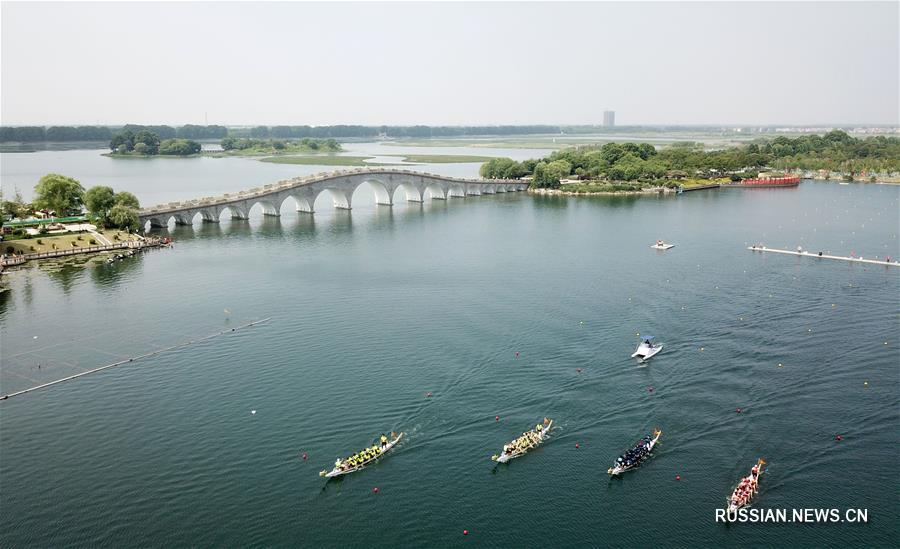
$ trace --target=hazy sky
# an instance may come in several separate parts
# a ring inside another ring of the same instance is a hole
[[[5,125],[28,124],[204,123],[229,124],[583,124],[600,123],[604,109],[616,110],[618,124],[898,124],[898,2],[868,3],[376,3],[2,3],[1,123]]]

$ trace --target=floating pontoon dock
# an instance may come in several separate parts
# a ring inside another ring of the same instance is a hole
[[[900,266],[900,262],[896,260],[891,261],[875,259],[866,259],[859,257],[838,256],[826,254],[822,252],[812,253],[808,251],[787,250],[768,248],[764,246],[749,246],[747,249],[752,251],[776,253],[822,259],[838,260],[851,262],[889,266]]]

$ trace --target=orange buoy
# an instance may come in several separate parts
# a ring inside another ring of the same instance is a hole
[[[463,535],[468,535],[469,533],[470,532],[466,529],[467,530],[463,530]]]
[[[680,475],[676,475],[675,479],[676,481],[680,481],[681,479]]]
[[[373,493],[376,493],[376,495],[379,491],[378,487],[374,487],[373,489]]]
[[[578,443],[576,443],[575,446],[576,449],[580,448],[580,444]]]
[[[518,358],[520,353],[517,351],[515,354],[516,358]]]
[[[583,370],[583,368],[576,368],[576,372],[581,373]]]
[[[427,397],[432,397],[433,395],[433,393],[432,392],[428,392],[424,395]]]
[[[651,385],[651,387],[648,387],[648,390],[651,394],[654,390],[654,389]]]
[[[843,439],[842,435],[838,434],[835,438],[838,442],[842,441]]]
[[[500,420],[500,416],[498,415],[496,416],[495,417],[495,421],[499,421]]]
[[[736,413],[740,413],[738,414],[742,413],[742,409],[741,408],[737,408],[736,411]]]
[[[309,459],[308,458],[308,454],[307,453],[303,453],[302,455],[302,459],[305,460]]]

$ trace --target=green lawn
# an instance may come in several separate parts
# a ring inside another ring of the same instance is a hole
[[[432,164],[441,163],[481,163],[489,161],[494,157],[479,156],[471,155],[445,155],[435,154],[433,155],[422,154],[418,155],[389,155],[403,158],[405,162],[416,163],[428,163]]]
[[[73,233],[56,236],[41,235],[32,237],[0,242],[0,247],[4,253],[28,254],[93,246],[102,245],[100,241],[96,241],[94,236],[89,233]],[[136,237],[125,232],[111,229],[98,231],[114,244],[127,240],[136,239]],[[121,240],[114,239],[117,234]],[[95,243],[90,243],[93,238]]]

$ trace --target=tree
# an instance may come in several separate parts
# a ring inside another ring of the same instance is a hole
[[[35,187],[36,198],[34,202],[37,207],[55,211],[57,216],[63,217],[71,212],[81,210],[84,189],[77,180],[66,176],[51,173],[43,176]]]
[[[2,194],[0,194],[0,208],[2,208],[2,213],[0,217],[7,216],[21,219],[28,215],[28,214],[32,207],[24,202],[20,189],[16,188],[14,198],[10,201],[2,200]]]
[[[125,191],[121,191],[117,193],[116,192],[114,200],[116,205],[119,205],[135,209],[139,209],[140,205],[138,200],[135,195],[129,192]]]
[[[134,149],[134,134],[129,130],[125,130],[116,134],[115,134],[110,142],[110,150],[117,152],[124,152],[120,149],[124,147],[125,153]]]
[[[533,174],[533,186],[540,188],[559,188],[561,177],[568,176],[571,166],[568,162],[561,160],[557,160],[549,163],[541,162],[535,166]]]
[[[84,193],[84,203],[88,211],[94,216],[102,220],[106,219],[109,211],[116,203],[116,198],[113,189],[107,186],[93,186]]]
[[[196,141],[176,138],[177,139],[166,139],[161,142],[158,149],[158,154],[165,155],[186,156],[199,153],[202,147],[200,143]]]
[[[143,154],[155,155],[158,151],[160,143],[160,139],[158,135],[148,130],[141,130],[134,137],[136,151],[138,143],[143,143],[147,146],[146,150]]]
[[[123,229],[138,229],[140,224],[137,210],[121,204],[117,204],[110,209],[109,214],[109,221],[111,225]]]

